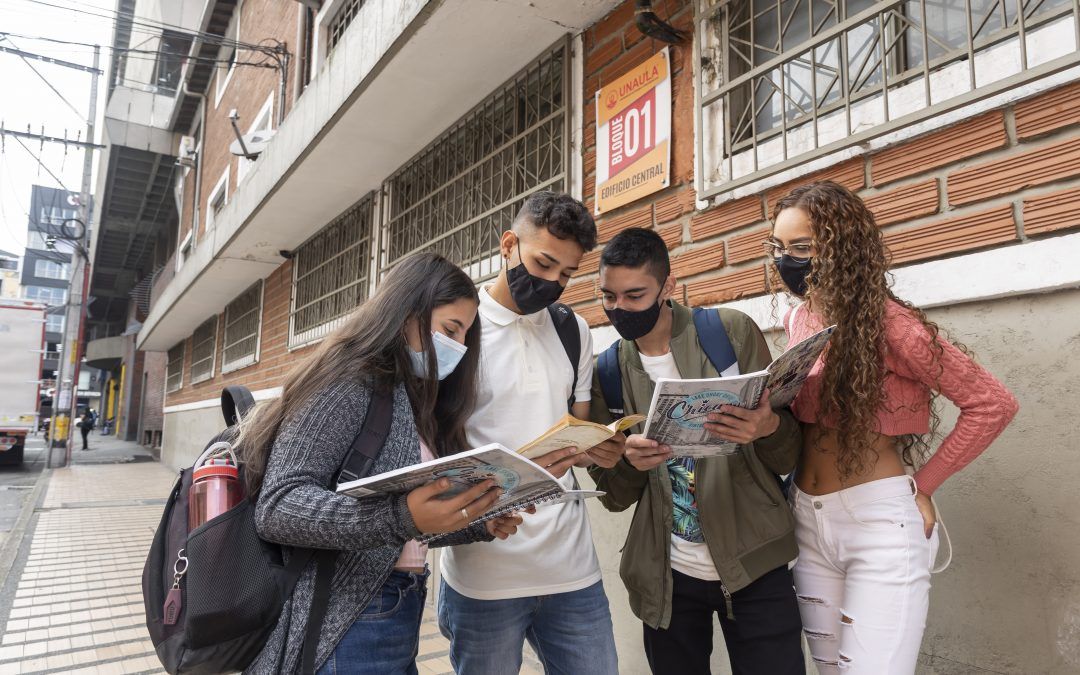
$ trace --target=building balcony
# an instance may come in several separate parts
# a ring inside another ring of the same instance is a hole
[[[389,176],[486,96],[564,35],[578,33],[609,12],[616,0],[583,3],[576,0],[540,0],[530,3],[476,3],[471,0],[367,0],[329,54],[272,139],[202,238],[153,306],[137,341],[141,350],[168,350],[256,281],[269,275],[284,262],[279,252],[293,250]]]
[[[124,354],[125,342],[127,338],[123,336],[114,336],[89,341],[86,346],[85,359],[88,366],[104,370],[112,370],[119,367]]]

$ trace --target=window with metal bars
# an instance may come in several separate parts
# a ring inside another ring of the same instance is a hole
[[[166,392],[173,392],[181,389],[183,377],[183,362],[184,358],[185,342],[181,341],[167,352],[166,381]]]
[[[364,5],[364,0],[346,0],[330,22],[327,29],[328,45],[328,53],[333,50],[342,38],[345,32],[357,15],[360,9]]]
[[[498,240],[528,195],[540,189],[566,191],[569,160],[569,48],[562,40],[493,93],[384,182],[383,233],[384,265],[379,273],[385,273],[407,255],[421,251],[436,251],[464,268],[478,282],[499,272]]]
[[[223,345],[223,356],[222,373],[229,372],[256,363],[258,358],[261,319],[263,282],[259,281],[226,306]]]
[[[372,192],[295,250],[293,261],[294,276],[290,320],[289,346],[293,347],[320,339],[330,332],[367,297],[371,277],[372,255],[372,239],[375,217],[375,198]]]
[[[195,384],[213,378],[216,349],[217,315],[202,323],[195,331],[192,337],[191,374],[191,383]]]
[[[704,198],[714,196],[836,151],[848,148],[1080,63],[1080,9],[1074,0],[725,0],[702,0],[698,16],[699,82],[698,159]]]

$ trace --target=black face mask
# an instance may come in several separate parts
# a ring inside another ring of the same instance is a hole
[[[661,313],[661,304],[659,296],[652,306],[645,310],[633,311],[616,308],[611,310],[604,309],[607,316],[621,337],[628,340],[636,340],[648,334],[655,326]]]
[[[774,259],[774,263],[782,280],[790,291],[799,298],[805,296],[807,288],[807,278],[811,269],[811,259],[802,259],[794,258],[787,254]]]
[[[521,261],[518,266],[507,269],[507,280],[512,299],[520,310],[527,315],[540,311],[555,303],[565,288],[557,281],[550,281],[532,275],[525,266],[520,247],[520,241],[517,246]]]

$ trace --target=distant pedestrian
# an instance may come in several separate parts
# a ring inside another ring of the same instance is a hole
[[[82,439],[82,450],[89,450],[88,443],[88,436],[94,425],[94,420],[92,415],[88,410],[82,417],[79,423]]]

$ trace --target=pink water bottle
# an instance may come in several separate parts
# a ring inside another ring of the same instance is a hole
[[[193,467],[193,479],[189,494],[189,531],[224,513],[240,503],[243,498],[243,489],[239,479],[238,463],[230,444],[226,442],[219,442],[210,446],[199,458]]]

